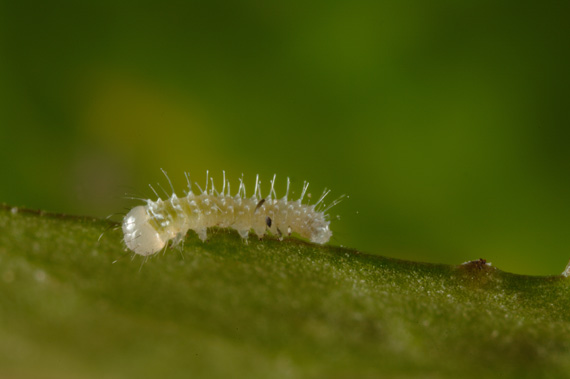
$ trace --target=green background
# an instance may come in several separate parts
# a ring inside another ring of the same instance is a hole
[[[569,109],[569,4],[480,1],[385,2],[371,1],[274,2],[129,2],[125,1],[61,2],[0,1],[0,201],[13,205],[104,217],[135,204],[123,198],[126,193],[149,197],[148,183],[166,183],[158,168],[166,169],[178,189],[184,188],[184,170],[203,183],[208,168],[219,182],[225,169],[237,189],[237,179],[242,173],[251,190],[255,174],[261,174],[266,191],[269,178],[276,172],[280,194],[289,175],[298,194],[304,180],[309,180],[315,197],[326,187],[333,189],[332,199],[345,193],[351,197],[332,210],[334,243],[397,258],[449,263],[485,258],[506,271],[531,274],[560,274],[570,257]]]

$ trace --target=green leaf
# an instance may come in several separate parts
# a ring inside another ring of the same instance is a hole
[[[125,251],[120,230],[108,230],[98,244],[99,235],[115,224],[100,220],[2,208],[0,212],[0,377],[167,377],[246,377],[251,378],[344,377],[562,377],[570,374],[570,281],[563,276],[533,277],[505,273],[480,261],[458,266],[425,264],[391,259],[338,247],[313,245],[292,238],[281,241],[269,238],[260,241],[252,236],[246,245],[235,232],[215,228],[204,244],[193,234],[188,235],[183,250],[171,249],[146,261]]]

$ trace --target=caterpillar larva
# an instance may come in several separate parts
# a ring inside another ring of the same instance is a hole
[[[231,195],[229,183],[223,174],[223,184],[221,192],[216,191],[213,180],[207,173],[206,186],[204,190],[196,183],[200,193],[193,193],[189,175],[185,173],[188,183],[188,191],[184,197],[177,196],[165,171],[163,171],[172,188],[172,196],[165,200],[161,199],[153,189],[158,198],[156,201],[146,200],[146,205],[134,207],[125,217],[122,226],[126,246],[137,254],[145,256],[152,255],[165,248],[168,241],[173,240],[173,246],[181,243],[189,229],[194,230],[203,242],[207,237],[207,228],[211,227],[234,228],[245,240],[252,229],[260,239],[268,231],[280,237],[286,234],[296,233],[314,243],[325,244],[333,234],[329,228],[330,221],[326,212],[340,201],[342,197],[325,207],[323,201],[330,191],[326,189],[315,204],[302,204],[309,184],[304,182],[300,198],[296,200],[288,200],[290,181],[287,177],[287,189],[284,197],[277,198],[274,187],[275,175],[271,181],[271,188],[267,197],[261,195],[259,176],[256,177],[254,194],[247,198],[244,182],[240,179],[239,188],[236,195]],[[207,188],[211,178],[211,188]]]

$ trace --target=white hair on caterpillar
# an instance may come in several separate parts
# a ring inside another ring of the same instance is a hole
[[[271,181],[271,188],[267,197],[262,197],[259,176],[256,177],[254,194],[247,198],[244,182],[240,177],[238,192],[231,196],[229,183],[223,171],[223,184],[221,192],[216,191],[213,180],[207,171],[206,185],[204,190],[196,183],[200,193],[193,193],[188,173],[184,173],[188,183],[188,192],[183,198],[177,196],[165,171],[161,169],[170,184],[173,193],[168,199],[162,200],[151,186],[158,198],[156,201],[146,200],[146,205],[134,207],[124,218],[122,226],[126,247],[142,257],[152,255],[163,249],[171,239],[174,246],[182,242],[189,229],[195,231],[201,240],[205,241],[207,237],[207,228],[212,227],[231,228],[236,230],[242,238],[246,240],[251,230],[261,239],[268,231],[282,239],[284,232],[288,235],[295,233],[315,243],[322,244],[327,243],[332,235],[329,218],[326,212],[341,201],[344,195],[327,206],[322,202],[330,191],[326,189],[315,204],[303,204],[303,199],[307,193],[308,183],[304,182],[301,195],[297,200],[288,200],[290,181],[287,177],[287,189],[284,197],[278,199],[274,188],[276,175]]]

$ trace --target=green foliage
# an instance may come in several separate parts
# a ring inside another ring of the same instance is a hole
[[[0,377],[206,377],[404,377],[535,377],[539,376],[564,377],[570,370],[570,282],[565,277],[534,277],[509,274],[477,261],[459,266],[425,264],[389,259],[344,248],[311,245],[297,240],[251,239],[245,245],[235,232],[214,230],[205,244],[190,234],[182,251],[169,250],[145,262],[124,251],[119,230],[108,230],[98,244],[98,236],[113,224],[99,220],[4,209],[0,209]]]
[[[538,275],[556,274],[569,258],[570,202],[570,114],[567,101],[570,84],[570,23],[570,2],[412,0],[408,1],[230,1],[121,1],[99,0],[0,1],[0,162],[0,201],[14,205],[103,218],[124,206],[123,194],[152,198],[148,183],[167,185],[159,169],[166,169],[179,192],[185,187],[184,170],[203,186],[207,169],[219,184],[224,169],[235,190],[242,173],[249,190],[257,173],[266,192],[272,174],[277,173],[277,194],[283,194],[287,175],[297,196],[304,180],[311,182],[309,190],[317,198],[325,187],[332,189],[331,198],[347,193],[350,200],[333,209],[333,229],[343,245],[366,251],[396,251],[399,258],[453,264],[484,255],[506,271]]]

